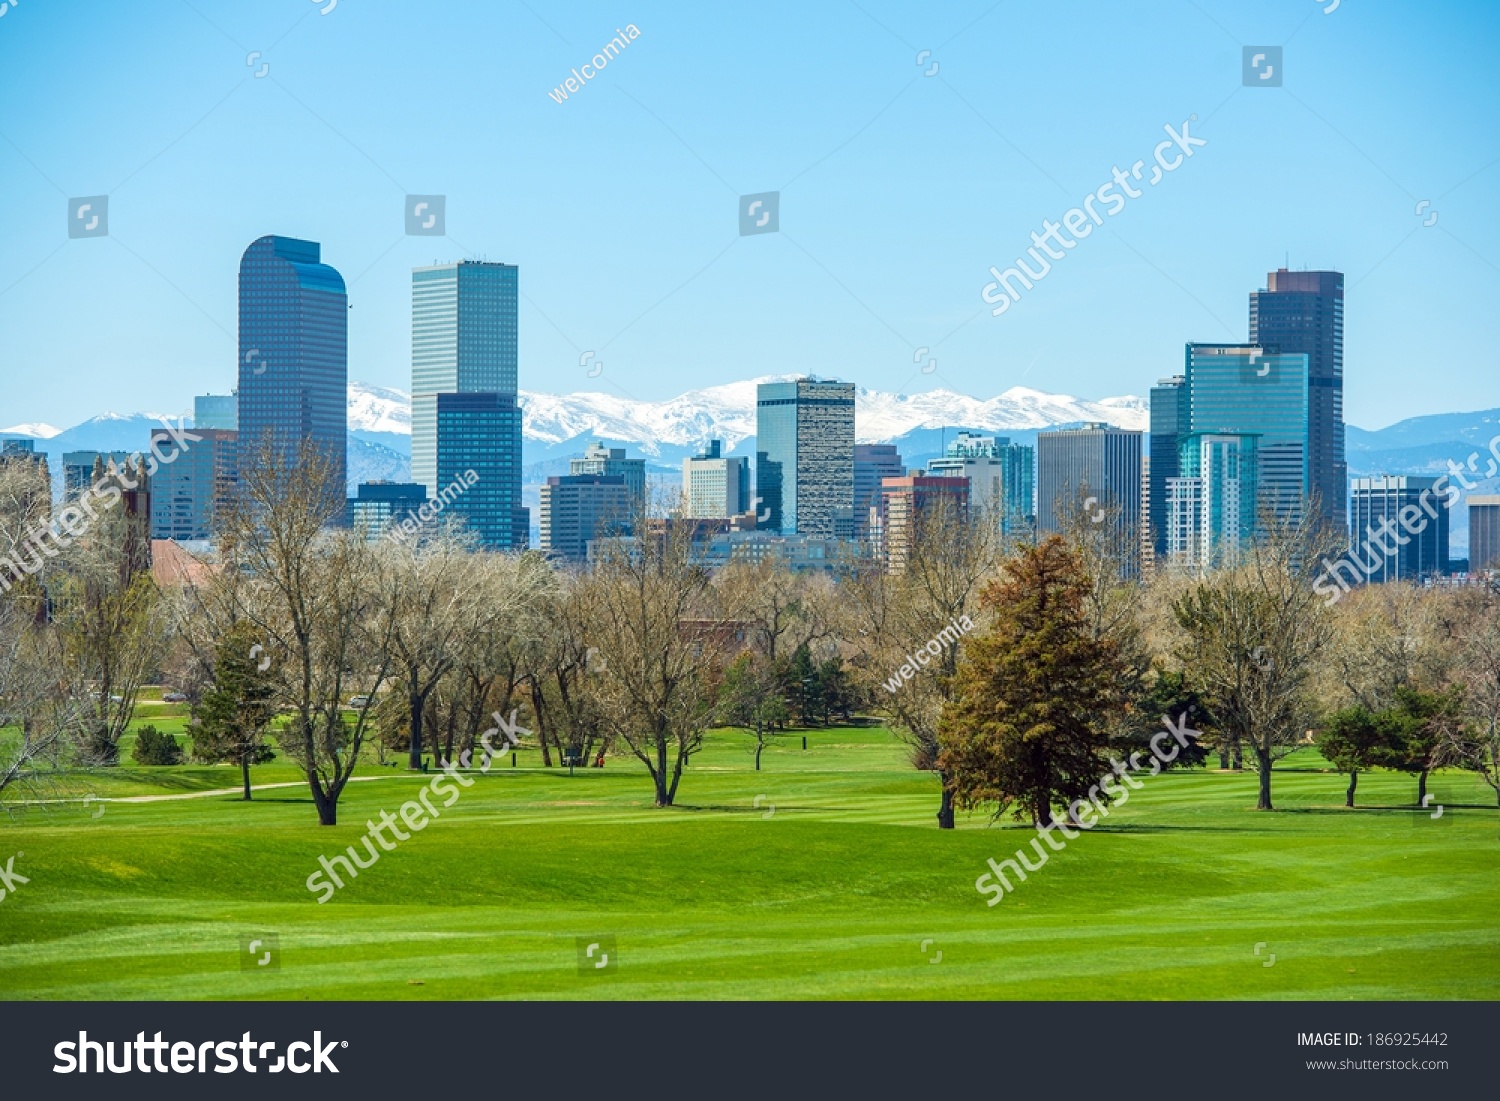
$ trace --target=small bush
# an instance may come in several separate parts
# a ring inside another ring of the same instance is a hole
[[[143,765],[177,765],[183,763],[184,755],[176,739],[172,735],[160,732],[153,726],[147,725],[138,730],[132,757],[137,763]]]

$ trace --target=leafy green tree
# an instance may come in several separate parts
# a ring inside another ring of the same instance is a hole
[[[158,731],[154,726],[148,725],[138,729],[132,756],[137,763],[143,765],[177,765],[183,762],[184,756],[180,746],[172,735]]]
[[[1162,769],[1202,766],[1210,754],[1203,742],[1215,737],[1215,724],[1205,699],[1183,672],[1158,669],[1142,679],[1136,698],[1132,702],[1130,721],[1125,732],[1111,743],[1125,752],[1138,751],[1150,755],[1152,738],[1159,736],[1162,729],[1161,720],[1177,721],[1185,719],[1202,737],[1181,746],[1172,761],[1160,761]]]
[[[1376,765],[1382,750],[1387,746],[1390,734],[1388,715],[1373,712],[1362,706],[1356,706],[1333,713],[1317,736],[1317,746],[1323,757],[1337,769],[1350,775],[1346,796],[1346,807],[1354,807],[1358,775]]]
[[[1418,775],[1417,803],[1421,805],[1425,803],[1427,782],[1430,772],[1444,763],[1450,740],[1449,735],[1463,725],[1463,698],[1460,690],[1424,691],[1400,686],[1394,693],[1395,704],[1388,712],[1389,737],[1376,754],[1375,763],[1397,770]]]
[[[1084,611],[1089,585],[1078,552],[1055,535],[1039,546],[1023,547],[1005,564],[1002,578],[987,585],[981,594],[982,605],[994,616],[990,632],[967,638],[957,667],[955,692],[943,709],[938,732],[942,748],[937,764],[950,783],[956,805],[965,810],[995,803],[997,817],[1012,808],[1014,817],[1043,827],[1053,822],[1053,807],[1084,797],[1106,767],[1108,716],[1120,706],[1121,663],[1115,642],[1095,635]]]
[[[204,693],[188,726],[194,757],[207,762],[229,761],[241,767],[244,800],[251,800],[250,766],[270,761],[275,755],[265,741],[265,733],[275,715],[275,683],[256,631],[243,620],[227,631],[216,647],[213,687]]]
[[[805,644],[797,647],[789,661],[782,664],[780,673],[783,695],[791,709],[795,712],[798,723],[805,727],[817,724],[823,709],[823,692],[817,665],[813,661],[809,647]]]
[[[788,719],[788,709],[782,693],[782,684],[770,659],[759,654],[747,651],[739,655],[726,669],[720,695],[723,719],[750,731],[754,737],[755,770],[760,771],[762,753]]]

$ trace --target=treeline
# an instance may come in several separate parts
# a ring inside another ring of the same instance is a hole
[[[477,765],[488,730],[522,728],[548,766],[630,759],[641,765],[658,807],[675,803],[685,767],[712,727],[741,727],[758,769],[766,747],[784,731],[879,713],[908,744],[912,766],[933,774],[938,824],[948,829],[965,808],[1044,824],[1075,809],[1103,773],[1149,757],[1167,728],[1194,731],[1166,767],[1209,764],[1259,773],[1259,807],[1272,809],[1274,763],[1316,739],[1339,771],[1397,768],[1414,774],[1416,802],[1432,768],[1471,768],[1500,793],[1500,598],[1489,587],[1426,590],[1387,584],[1353,592],[1332,606],[1312,591],[1305,567],[1334,547],[1327,533],[1275,524],[1234,566],[1207,575],[1140,579],[1132,545],[1081,513],[1065,534],[1034,544],[1007,543],[983,517],[960,517],[939,503],[916,517],[903,571],[887,574],[850,561],[837,575],[792,572],[772,560],[704,569],[683,527],[605,545],[589,569],[560,568],[537,554],[478,553],[460,531],[434,526],[403,542],[336,527],[344,492],[315,451],[292,456],[268,451],[244,472],[233,507],[219,517],[216,555],[157,585],[141,561],[138,519],[116,512],[43,570],[0,594],[0,792],[13,799],[71,768],[115,765],[142,685],[161,678],[188,696],[192,755],[238,765],[248,799],[251,767],[278,752],[301,767],[321,823],[332,824],[346,782],[369,762]],[[18,538],[38,507],[0,473],[0,538]],[[162,735],[139,740],[141,760],[173,760]]]

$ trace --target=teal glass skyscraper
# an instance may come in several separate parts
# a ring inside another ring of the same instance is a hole
[[[1257,499],[1257,437],[1252,434],[1192,433],[1180,440],[1176,467],[1179,472],[1166,480],[1166,564],[1202,572],[1235,564],[1240,550],[1255,532]]]
[[[436,499],[457,475],[473,469],[480,479],[455,510],[480,537],[483,545],[493,549],[525,549],[530,515],[521,504],[522,417],[518,402],[518,320],[519,268],[501,262],[462,261],[412,270],[412,479]]]
[[[1257,514],[1268,509],[1280,522],[1300,521],[1309,492],[1309,416],[1308,357],[1304,354],[1270,354],[1255,344],[1188,344],[1185,350],[1185,375],[1189,433],[1257,436]]]
[[[807,378],[789,382],[759,384],[757,391],[757,439],[756,488],[760,526],[786,534],[798,534],[818,538],[852,537],[854,529],[855,384]]]
[[[323,453],[335,469],[336,505],[341,509],[346,494],[348,373],[347,356],[348,303],[343,278],[337,270],[321,262],[319,243],[268,235],[255,241],[244,251],[239,270],[239,463],[253,463],[267,445],[285,460],[293,461],[304,441]]]

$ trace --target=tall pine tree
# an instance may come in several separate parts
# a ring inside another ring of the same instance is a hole
[[[233,762],[241,768],[244,800],[251,800],[250,767],[273,759],[274,754],[263,738],[275,714],[274,681],[269,670],[261,670],[265,651],[256,645],[256,633],[248,624],[240,623],[231,628],[216,646],[214,687],[204,694],[188,727],[195,757],[208,762]]]
[[[1115,643],[1092,633],[1083,608],[1089,585],[1077,552],[1055,535],[1039,546],[1025,547],[1005,565],[1003,577],[988,584],[980,601],[993,615],[993,627],[987,634],[966,638],[956,675],[956,690],[940,719],[940,767],[949,778],[956,805],[963,809],[994,805],[996,818],[1010,808],[1015,818],[1046,826],[1053,821],[1053,808],[1083,797],[1107,768],[1108,714],[1121,706],[1122,671]]]

